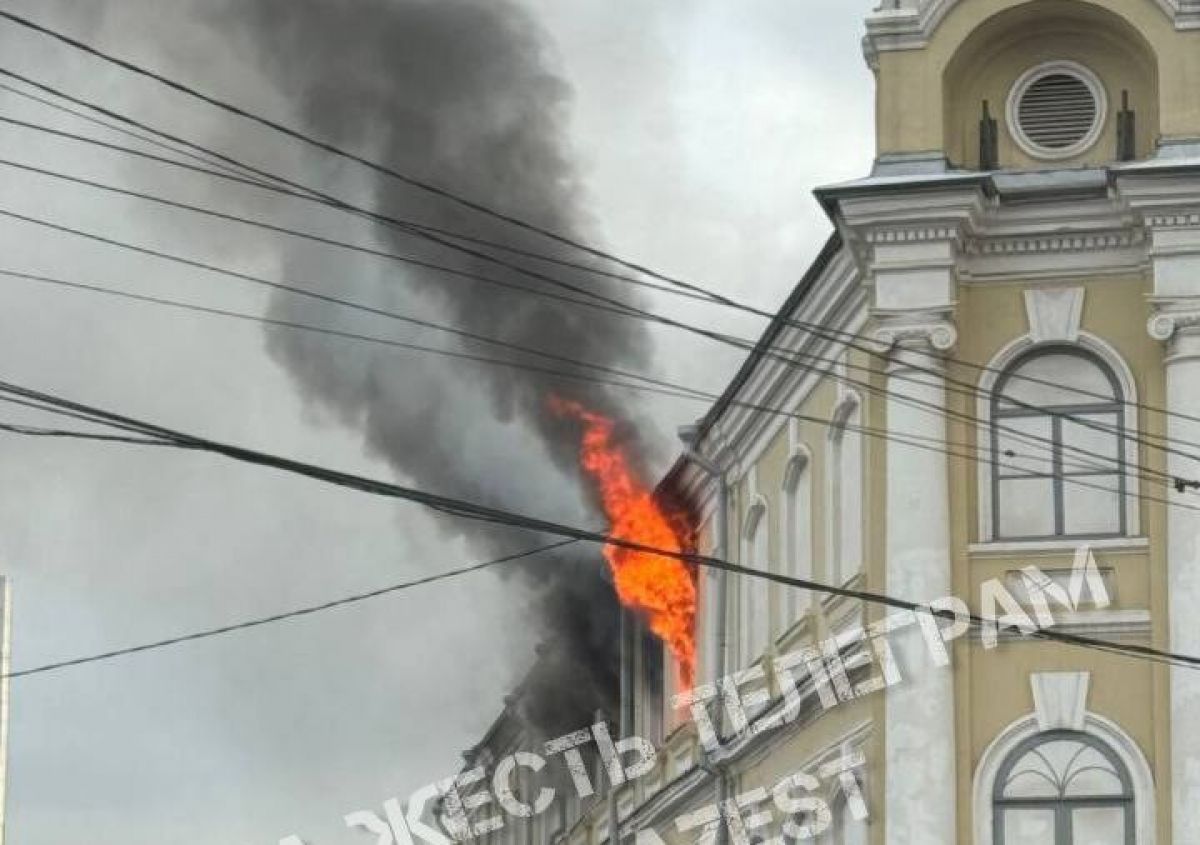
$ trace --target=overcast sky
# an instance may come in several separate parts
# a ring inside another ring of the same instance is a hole
[[[340,818],[453,772],[527,664],[536,637],[524,623],[530,598],[521,582],[483,574],[243,634],[24,679],[13,683],[7,834],[14,845],[272,844],[294,832],[313,845],[356,842]],[[522,0],[544,29],[556,71],[570,88],[569,141],[596,239],[617,253],[773,309],[783,300],[829,233],[811,188],[866,173],[871,157],[872,85],[858,45],[870,0]],[[0,448],[0,561],[14,588],[13,663],[16,670],[266,614],[462,565],[478,556],[411,507],[199,455],[3,436]],[[245,445],[386,478],[393,473],[365,450],[361,434],[305,401],[265,344],[261,328],[0,278],[0,377]],[[286,97],[228,52],[203,7],[217,2],[25,0],[8,4],[217,93],[288,119]],[[268,274],[280,263],[260,235],[0,167],[0,212],[11,209]],[[0,216],[0,265],[257,312],[266,306],[264,294]],[[0,66],[41,76],[74,90],[240,149],[267,142],[241,125],[23,31],[0,26]],[[205,198],[224,196],[200,179],[139,170],[118,158],[0,125],[0,157]],[[728,353],[664,332],[654,335],[656,368],[671,379],[720,390],[738,361]],[[669,434],[705,410],[700,405],[658,403],[649,407],[657,470],[670,462]],[[317,160],[273,137],[274,165],[314,168],[347,191],[358,185],[354,169]],[[762,324],[664,297],[652,306],[727,330],[756,335]],[[0,114],[86,128],[0,90]],[[369,274],[364,259],[339,255],[339,273]],[[43,421],[32,414],[4,409],[0,420]],[[330,225],[340,236],[362,231],[353,221]]]

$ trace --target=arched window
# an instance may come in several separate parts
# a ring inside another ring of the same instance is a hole
[[[829,548],[827,582],[837,585],[843,584],[861,570],[863,550],[863,456],[861,428],[861,403],[855,394],[846,394],[835,409],[829,442],[829,458],[827,471],[829,492],[828,521]]]
[[[742,574],[738,579],[740,598],[740,633],[742,663],[747,664],[758,659],[764,652],[768,643],[769,628],[768,600],[770,583],[765,579]],[[769,559],[769,518],[765,501],[760,495],[750,509],[745,520],[742,559],[746,567],[766,572],[771,570]]]
[[[1134,787],[1128,770],[1118,755],[1098,738],[1082,732],[1057,729],[1030,737],[1016,747],[1000,767],[993,786],[993,845],[1134,845],[1136,834]]]
[[[1126,474],[1124,452],[1124,399],[1119,382],[1109,366],[1087,350],[1073,346],[1038,347],[1015,360],[994,385],[991,401],[991,470],[993,523],[996,540],[1120,536],[1126,532]]]
[[[813,573],[813,548],[811,460],[806,449],[801,449],[790,460],[785,474],[784,485],[786,556],[789,576],[810,581]],[[809,591],[800,589],[777,590],[782,620],[779,633],[787,630],[807,609],[810,599]]]

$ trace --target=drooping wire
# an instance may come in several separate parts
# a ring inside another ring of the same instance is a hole
[[[607,533],[572,526],[421,489],[378,480],[193,435],[1,380],[0,392],[90,416],[99,423],[110,421],[139,429],[148,436],[164,438],[192,450],[213,453],[239,462],[265,467],[373,495],[411,502],[440,512],[487,523],[520,528],[552,536],[622,548],[784,585],[902,610],[925,613],[942,618],[955,619],[952,613],[907,599],[843,586],[836,586],[743,566],[708,555],[659,547]],[[1200,656],[1177,653],[1138,644],[1119,643],[1043,628],[1030,636],[1076,646],[1099,649],[1136,658],[1168,662],[1181,668],[1200,669]],[[995,626],[1004,620],[987,619],[971,614],[968,621],[979,626]]]

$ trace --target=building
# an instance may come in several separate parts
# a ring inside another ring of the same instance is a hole
[[[835,232],[721,399],[687,435],[685,452],[664,483],[696,504],[705,551],[759,569],[919,601],[958,595],[977,613],[989,583],[1021,592],[1021,568],[1033,563],[1056,582],[1067,580],[1080,545],[1091,548],[1112,603],[1083,604],[1056,617],[1060,631],[1200,656],[1200,495],[1188,485],[1200,471],[1200,281],[1200,2],[1184,0],[890,0],[867,19],[866,56],[877,76],[877,160],[868,177],[818,191]],[[1123,654],[1008,634],[992,649],[973,633],[954,642],[951,667],[936,666],[914,636],[894,636],[902,682],[827,709],[815,684],[801,685],[794,719],[769,731],[752,730],[785,703],[774,657],[828,642],[849,643],[887,610],[861,600],[705,569],[701,572],[700,686],[734,674],[763,680],[769,701],[750,710],[750,727],[715,751],[702,748],[696,722],[672,705],[671,675],[656,649],[629,649],[633,730],[662,747],[653,770],[615,790],[622,839],[651,828],[666,843],[697,841],[675,823],[694,811],[860,751],[866,764],[819,787],[831,817],[815,841],[878,845],[1153,845],[1200,843],[1200,672]],[[596,845],[610,839],[606,801],[575,806],[549,841]],[[750,841],[771,841],[791,819],[776,816],[753,831]],[[857,685],[880,670],[864,664],[849,676]]]

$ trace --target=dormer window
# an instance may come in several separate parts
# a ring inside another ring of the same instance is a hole
[[[1061,61],[1043,64],[1029,70],[1018,79],[1010,93],[1007,112],[1009,130],[1017,144],[1030,156],[1045,160],[1067,159],[1079,155],[1093,146],[1101,135],[1107,112],[1107,101],[1103,85],[1090,70],[1074,62]]]

